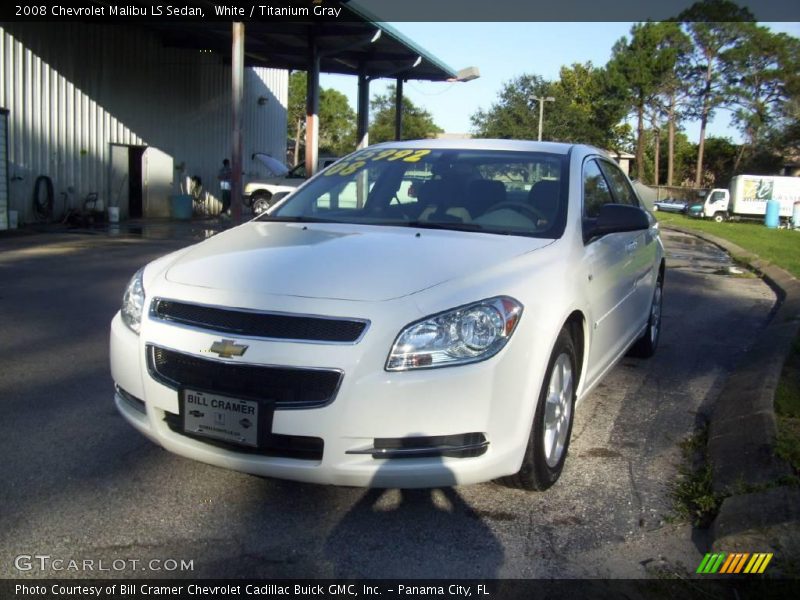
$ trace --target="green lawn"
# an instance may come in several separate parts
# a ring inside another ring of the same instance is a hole
[[[778,436],[776,450],[777,454],[789,462],[797,472],[800,472],[800,337],[794,341],[792,350],[785,362],[775,397],[775,406],[777,418]]]
[[[660,222],[708,233],[730,241],[753,253],[775,265],[784,268],[796,277],[800,278],[800,230],[796,231],[783,229],[770,229],[760,223],[754,222],[732,222],[716,223],[707,219],[703,220],[672,213],[656,212],[656,216]]]

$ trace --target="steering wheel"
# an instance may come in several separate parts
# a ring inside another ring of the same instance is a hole
[[[546,217],[541,212],[527,204],[515,201],[504,201],[490,207],[487,212],[490,212],[506,208],[513,210],[521,214],[538,226],[541,221],[547,221]]]

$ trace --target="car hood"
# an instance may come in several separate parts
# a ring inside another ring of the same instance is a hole
[[[168,281],[179,284],[227,291],[360,301],[382,301],[409,295],[447,281],[475,274],[550,244],[553,240],[524,237],[398,227],[311,223],[251,222],[220,234],[195,246],[177,258],[164,274]]]

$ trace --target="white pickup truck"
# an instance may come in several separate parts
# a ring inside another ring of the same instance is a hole
[[[719,223],[732,217],[765,217],[767,200],[777,200],[780,204],[780,217],[788,219],[792,217],[794,204],[800,201],[800,178],[796,177],[753,175],[738,175],[731,179],[730,189],[711,189],[701,206],[695,205],[690,210],[690,215],[711,218]]]
[[[256,214],[260,214],[301,185],[307,178],[305,163],[300,163],[290,170],[283,163],[267,154],[263,153],[254,153],[251,158],[255,161],[260,170],[268,173],[268,177],[256,177],[245,184],[243,200],[246,206],[250,206]],[[317,172],[334,163],[339,157],[321,157],[318,162]]]

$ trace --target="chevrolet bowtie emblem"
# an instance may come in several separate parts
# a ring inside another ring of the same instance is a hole
[[[249,347],[246,345],[241,345],[237,344],[232,340],[223,339],[223,340],[213,343],[209,351],[217,354],[222,358],[229,358],[235,356],[242,356]]]

